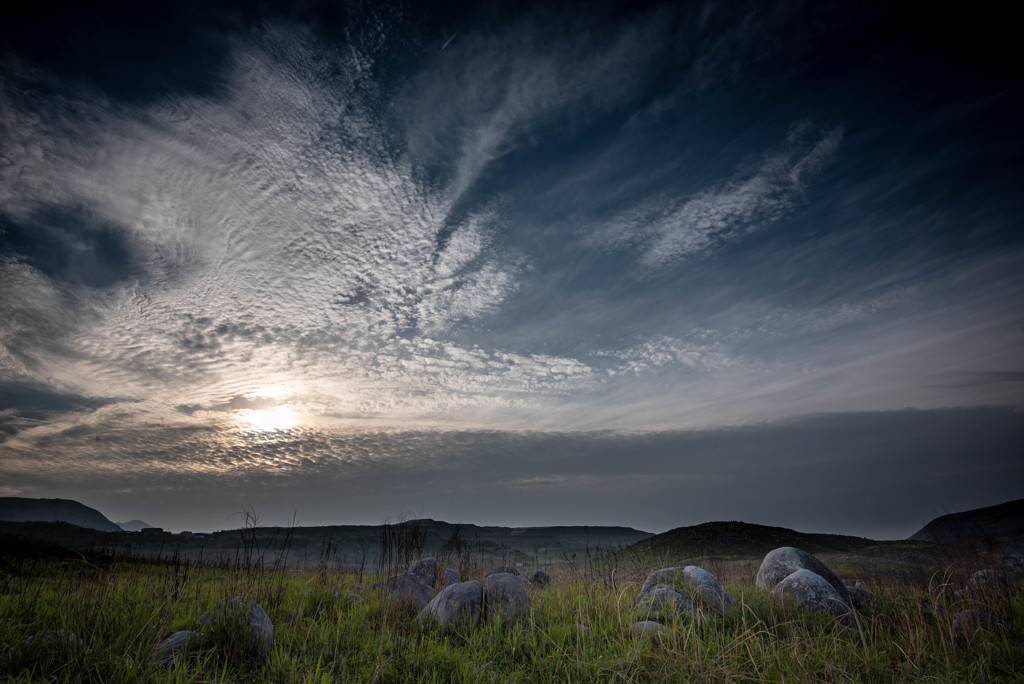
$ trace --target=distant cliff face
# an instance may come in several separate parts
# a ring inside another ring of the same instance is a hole
[[[66,522],[80,527],[112,532],[121,530],[121,528],[94,509],[73,500],[61,499],[39,499],[15,497],[0,497],[0,520],[15,522]]]

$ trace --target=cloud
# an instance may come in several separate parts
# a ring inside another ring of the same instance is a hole
[[[711,251],[769,225],[797,206],[803,194],[806,182],[821,171],[838,150],[843,136],[843,128],[834,128],[813,136],[813,128],[806,122],[798,122],[791,127],[784,150],[765,155],[753,171],[738,170],[733,178],[683,199],[659,198],[640,205],[612,219],[590,239],[591,244],[598,243],[618,248],[634,246],[641,250],[640,263],[647,268],[664,268]]]
[[[638,18],[609,35],[581,23],[569,22],[571,29],[547,16],[515,23],[496,32],[464,30],[458,40],[428,62],[396,98],[395,105],[403,120],[409,157],[420,166],[438,171],[453,203],[470,190],[490,163],[518,148],[532,146],[535,132],[556,119],[583,119],[615,107],[634,94],[645,79],[652,59],[665,46],[657,15]]]
[[[51,491],[73,477],[77,493],[93,501],[126,497],[118,492],[138,491],[135,511],[159,525],[168,492],[195,512],[174,512],[175,524],[203,530],[246,504],[255,505],[269,520],[284,522],[298,509],[303,523],[377,522],[404,507],[438,518],[484,524],[624,524],[654,531],[719,519],[738,519],[799,529],[904,538],[945,507],[962,509],[1018,497],[1022,464],[1018,456],[1024,440],[1019,415],[1007,409],[989,408],[823,414],[764,424],[648,433],[402,429],[354,429],[350,426],[325,426],[268,433],[153,424],[144,432],[132,428],[129,419],[108,408],[104,419],[69,430],[20,437],[0,466],[4,482],[22,491]]]
[[[93,395],[111,387],[136,398],[160,396],[173,405],[212,405],[253,393],[261,385],[304,386],[302,393],[328,400],[327,410],[374,414],[393,408],[429,413],[492,399],[501,406],[527,395],[565,392],[584,373],[564,373],[583,366],[576,360],[463,348],[443,340],[456,325],[494,311],[516,288],[524,260],[493,243],[499,217],[491,211],[450,219],[451,196],[421,186],[408,162],[390,156],[377,110],[379,93],[365,74],[366,54],[329,48],[301,29],[267,28],[248,39],[235,41],[225,70],[223,94],[179,97],[139,109],[113,105],[95,94],[51,82],[59,96],[9,86],[3,91],[6,164],[0,170],[0,210],[25,225],[40,223],[37,208],[45,198],[55,234],[82,237],[107,229],[76,231],[65,206],[116,228],[119,261],[138,265],[141,272],[131,278],[121,264],[113,264],[87,284],[107,290],[102,298],[77,297],[77,279],[65,297],[51,284],[66,266],[42,268],[31,260],[40,250],[12,242],[23,258],[5,261],[8,287],[22,280],[4,301],[10,323],[3,325],[4,355],[11,370],[46,375],[62,386]],[[539,99],[529,82],[513,89],[529,101]],[[52,258],[70,259],[77,248],[68,242]],[[22,72],[20,79],[47,79],[42,73]],[[34,346],[41,337],[50,340],[48,349]]]

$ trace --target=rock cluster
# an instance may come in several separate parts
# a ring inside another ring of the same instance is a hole
[[[242,654],[260,661],[265,660],[273,647],[274,633],[272,622],[261,606],[240,596],[236,596],[219,601],[213,609],[202,614],[197,620],[195,630],[184,630],[176,632],[158,644],[155,650],[154,657],[157,662],[164,665],[170,664],[186,653],[195,645],[204,646],[223,646],[234,637],[231,633],[235,626],[241,626],[244,631]]]
[[[774,595],[793,599],[802,609],[828,614],[854,624],[856,617],[853,600],[849,590],[835,573],[817,558],[799,549],[791,547],[781,547],[768,553],[763,560],[756,576],[756,587],[768,590]]]
[[[735,608],[737,604],[735,600],[722,586],[713,574],[697,566],[663,568],[650,574],[641,588],[636,605],[636,612],[650,622],[656,619],[671,620],[676,616],[686,615],[702,620],[706,612],[723,614]],[[637,630],[645,632],[650,628],[636,626]]]
[[[521,576],[509,573],[492,571],[484,579],[483,583],[477,580],[453,582],[444,587],[423,605],[415,621],[422,623],[432,623],[444,628],[475,627],[482,622],[495,620],[516,621],[527,617],[530,612],[530,602]]]

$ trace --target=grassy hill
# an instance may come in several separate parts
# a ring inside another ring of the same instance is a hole
[[[910,537],[911,540],[937,542],[945,544],[962,545],[983,549],[997,549],[1009,553],[1024,554],[1024,498],[993,506],[940,516],[932,521]]]
[[[674,529],[638,542],[629,547],[628,552],[638,554],[648,554],[656,556],[669,555],[693,557],[709,556],[720,557],[760,557],[772,549],[784,546],[793,546],[814,554],[825,552],[850,552],[877,545],[877,541],[858,537],[830,534],[804,533],[789,529],[735,521],[718,521]]]

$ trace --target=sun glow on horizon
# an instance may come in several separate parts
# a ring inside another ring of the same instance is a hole
[[[271,432],[287,430],[294,426],[299,421],[296,414],[289,406],[280,406],[268,409],[249,410],[240,417],[249,430],[260,432]]]

